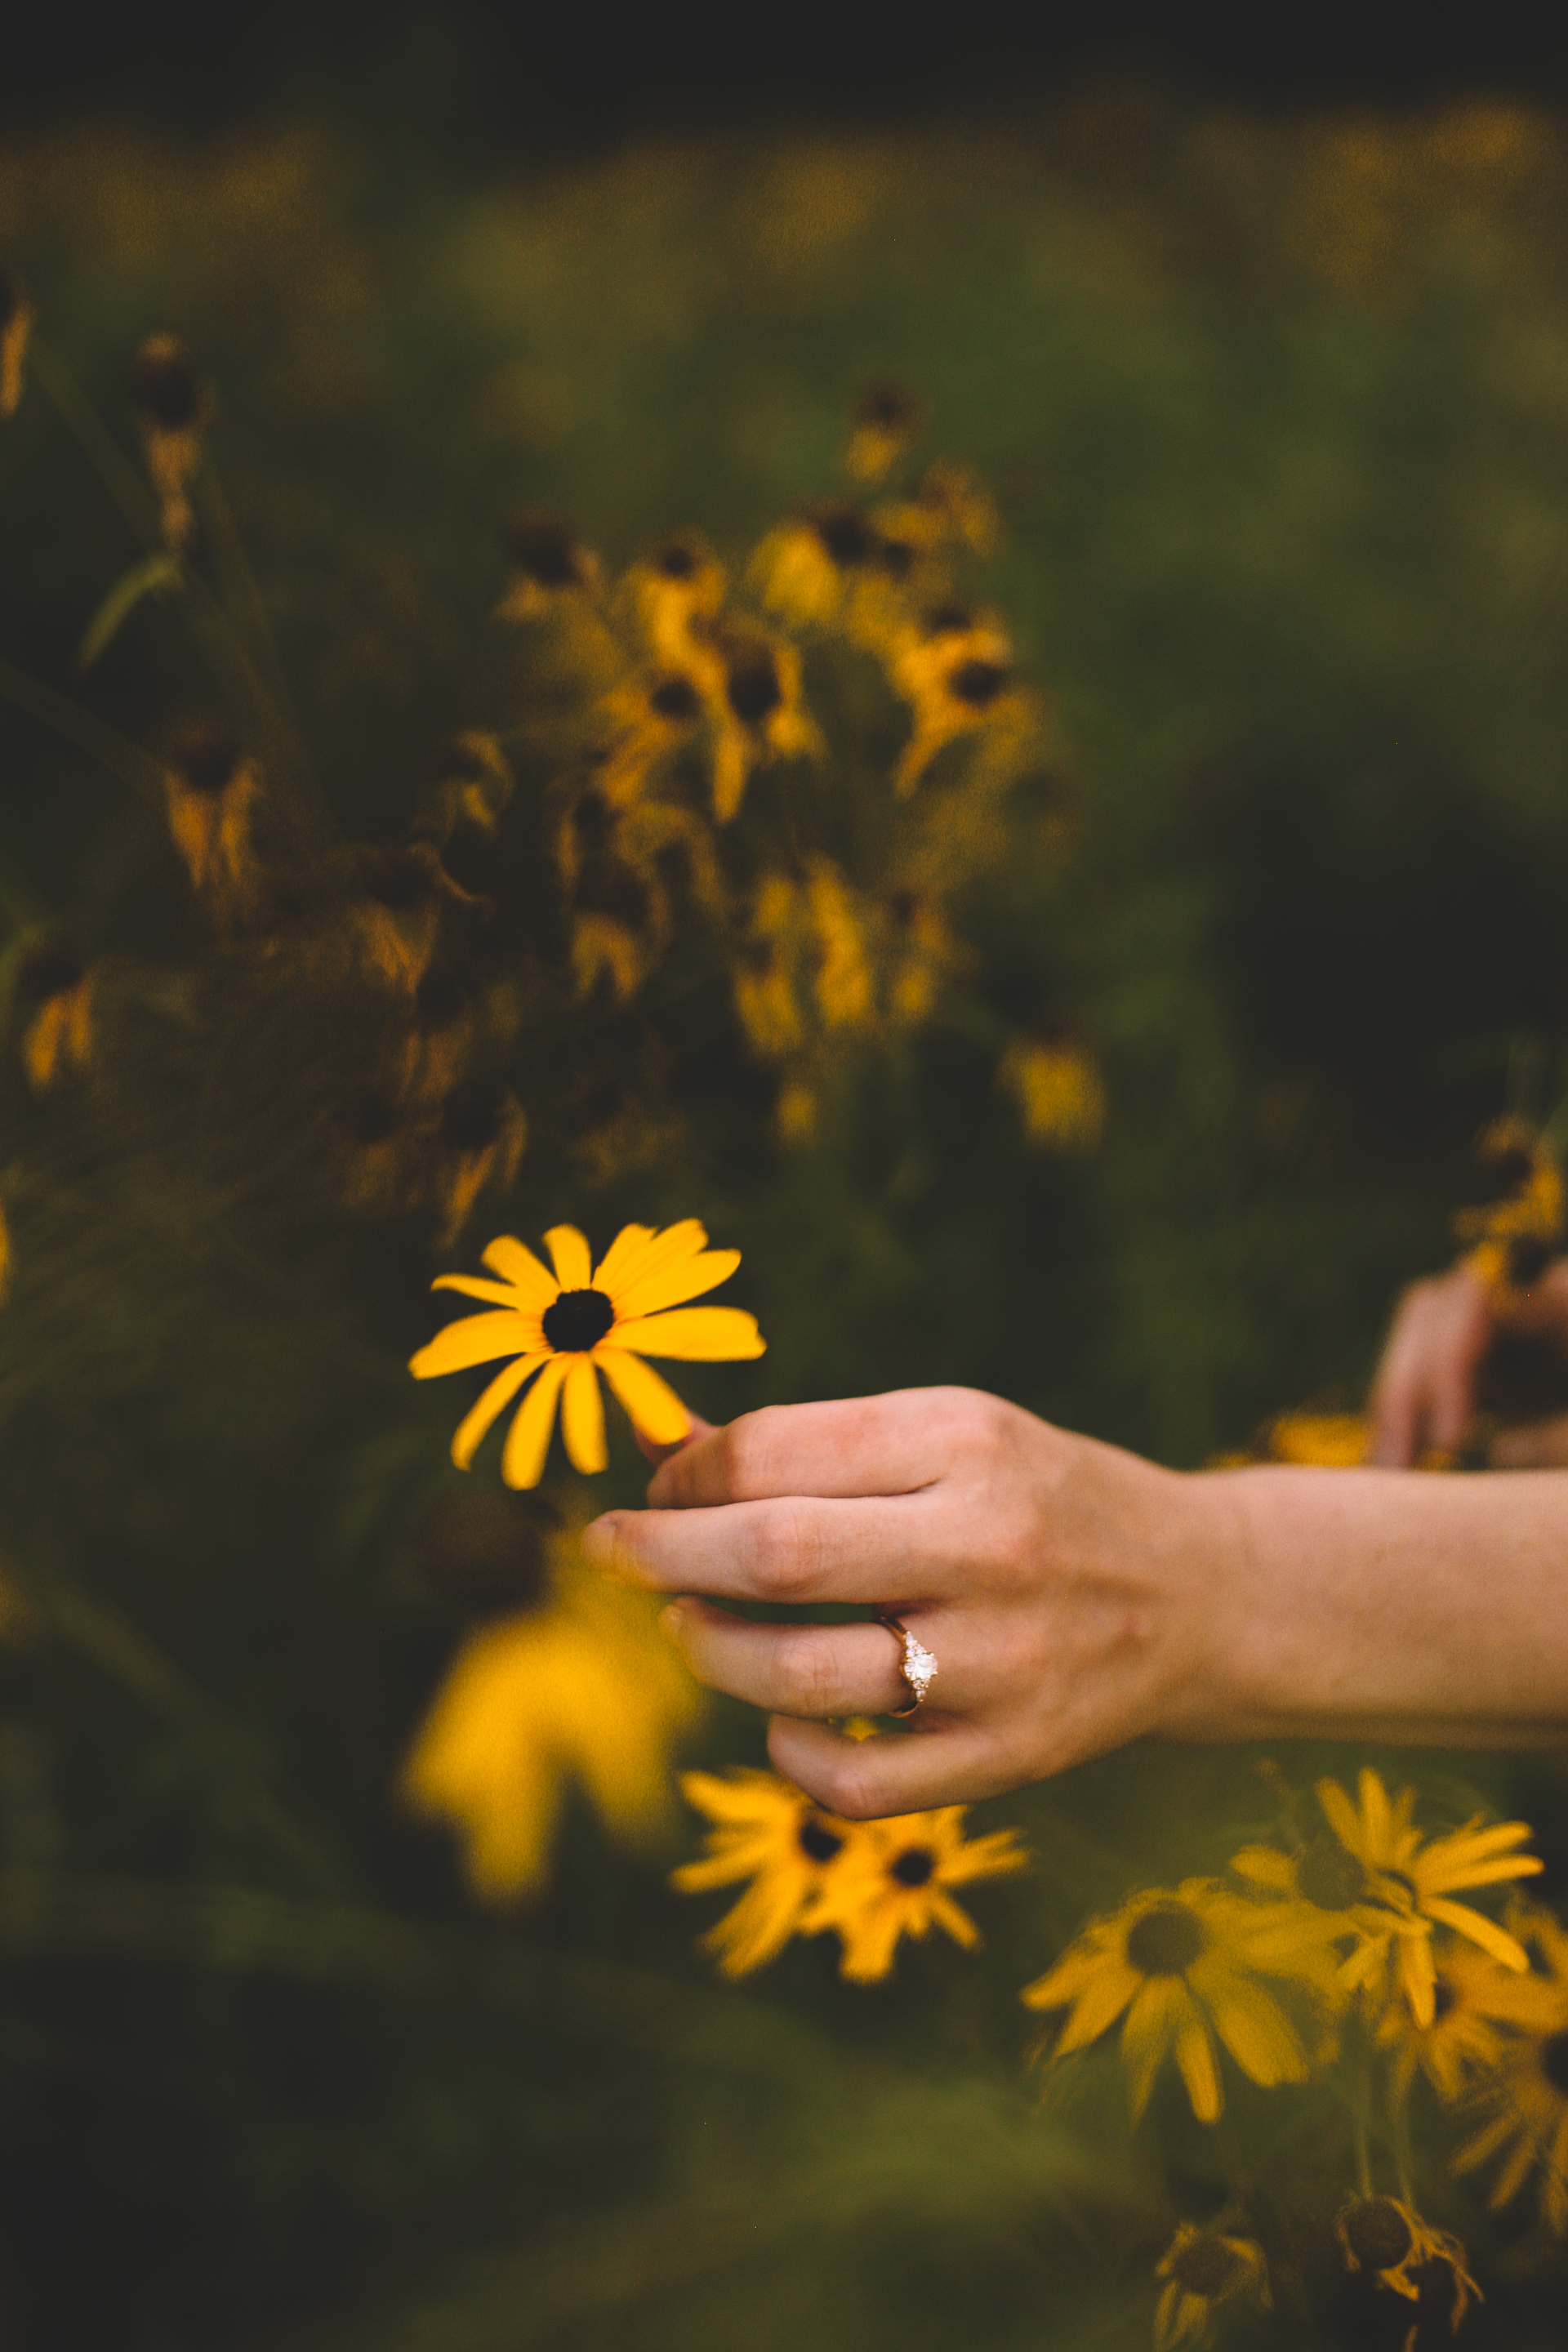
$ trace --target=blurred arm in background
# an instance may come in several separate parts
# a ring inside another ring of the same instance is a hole
[[[647,1511],[611,1511],[588,1529],[584,1555],[614,1572],[676,1596],[664,1622],[699,1678],[771,1711],[770,1754],[779,1772],[841,1815],[868,1818],[1001,1793],[1142,1737],[1190,1742],[1346,1737],[1478,1747],[1568,1747],[1568,1472],[1447,1477],[1273,1465],[1183,1474],[1060,1430],[996,1398],[956,1388],[760,1411],[716,1432],[702,1426],[657,1470]],[[882,1623],[766,1623],[735,1616],[722,1603],[857,1604],[895,1612],[938,1660],[938,1676],[905,1736],[855,1741],[832,1727],[837,1718],[890,1712],[905,1703],[900,1642]]]

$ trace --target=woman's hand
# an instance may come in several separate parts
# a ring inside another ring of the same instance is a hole
[[[1557,1261],[1529,1289],[1501,1307],[1466,1264],[1412,1286],[1399,1303],[1369,1402],[1374,1429],[1370,1461],[1384,1466],[1408,1467],[1427,1449],[1447,1453],[1458,1448],[1476,1406],[1478,1377],[1493,1343],[1504,1337],[1555,1341],[1568,1352],[1568,1262]],[[1558,1417],[1503,1431],[1492,1443],[1489,1459],[1498,1469],[1568,1465],[1568,1418]]]
[[[772,1712],[769,1754],[780,1772],[840,1815],[864,1819],[985,1796],[1041,1778],[1141,1736],[1201,1737],[1214,1706],[1222,1560],[1237,1555],[1225,1484],[1166,1471],[1114,1448],[1065,1433],[998,1399],[963,1389],[933,1389],[760,1411],[716,1432],[703,1426],[657,1471],[647,1512],[610,1512],[587,1530],[584,1556],[639,1583],[679,1595],[663,1621],[700,1678]],[[897,1614],[938,1661],[938,1674],[906,1737],[856,1742],[829,1728],[831,1718],[890,1712],[907,1703],[899,1639],[882,1624],[754,1623],[713,1604],[723,1599],[765,1603],[865,1603]]]

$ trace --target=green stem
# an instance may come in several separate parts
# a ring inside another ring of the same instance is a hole
[[[34,335],[29,347],[28,370],[53,404],[136,538],[151,551],[162,545],[156,505],[152,493],[103,425],[95,409],[46,341]]]

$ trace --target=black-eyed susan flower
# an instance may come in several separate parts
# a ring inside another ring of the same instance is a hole
[[[200,460],[205,433],[215,411],[210,385],[184,345],[169,334],[157,334],[144,340],[133,355],[129,371],[129,388],[141,435],[148,471],[159,501],[161,531],[167,547],[178,551],[188,542],[195,522],[187,488]]]
[[[693,677],[679,668],[640,673],[612,687],[601,706],[612,732],[608,748],[595,773],[595,784],[608,801],[622,807],[637,803],[642,797],[657,770],[692,738],[703,716],[703,698]]]
[[[454,1464],[467,1469],[490,1425],[521,1391],[529,1389],[508,1433],[502,1458],[502,1478],[516,1489],[535,1486],[542,1473],[559,1399],[565,1447],[574,1466],[587,1474],[605,1468],[607,1457],[598,1373],[602,1372],[638,1431],[657,1444],[676,1444],[688,1433],[690,1416],[672,1389],[641,1360],[647,1355],[694,1360],[754,1359],[765,1349],[752,1316],[734,1307],[684,1305],[728,1277],[741,1262],[737,1251],[710,1251],[702,1224],[689,1219],[662,1231],[640,1225],[625,1226],[595,1270],[585,1237],[571,1225],[556,1225],[545,1235],[553,1274],[514,1236],[499,1236],[481,1255],[498,1280],[452,1274],[433,1284],[491,1303],[493,1312],[456,1320],[411,1360],[409,1370],[421,1380],[511,1357],[459,1425],[451,1448]]]
[[[30,942],[18,959],[14,980],[15,998],[24,1022],[20,1054],[30,1087],[43,1094],[66,1076],[86,1070],[92,1056],[94,1035],[94,977],[89,962],[68,940],[52,936]]]
[[[809,862],[805,893],[816,946],[815,991],[821,1016],[826,1028],[865,1028],[871,1024],[875,1011],[874,987],[867,956],[867,925],[841,871],[828,859],[817,856]]]
[[[826,628],[842,619],[866,586],[887,581],[886,540],[873,520],[858,505],[837,500],[811,506],[777,526],[758,544],[748,572],[761,604],[793,628]]]
[[[940,903],[931,891],[900,885],[888,892],[883,901],[887,969],[886,990],[889,1013],[895,1022],[913,1027],[924,1022],[932,1011],[943,981],[965,963],[966,952],[951,929]]]
[[[855,402],[851,414],[851,436],[844,460],[846,470],[853,479],[869,484],[880,481],[914,438],[923,424],[923,412],[912,394],[893,383],[879,383],[868,387]]]
[[[1016,1099],[1022,1116],[1025,1136],[1033,1144],[1090,1150],[1099,1141],[1106,1113],[1105,1086],[1094,1059],[1081,1045],[1068,1037],[1048,1039],[1021,1035],[1007,1047],[997,1068],[997,1083]]]
[[[1472,2131],[1451,2159],[1456,2173],[1469,2172],[1500,2156],[1503,2160],[1488,2193],[1490,2207],[1499,2210],[1517,2196],[1533,2172],[1537,2174],[1541,2218],[1555,2235],[1568,2234],[1568,1934],[1546,1914],[1533,1910],[1528,1922],[1516,1912],[1515,1920],[1541,1954],[1544,1970],[1516,1981],[1527,2016],[1512,2019],[1527,2027],[1526,2038],[1510,2042],[1472,2088],[1467,2104]]]
[[[442,1104],[436,1139],[441,1166],[437,1185],[442,1214],[439,1244],[446,1248],[455,1241],[480,1192],[492,1185],[500,1192],[514,1181],[528,1139],[527,1119],[512,1090],[500,1080],[478,1078],[456,1086]]]
[[[411,829],[414,837],[428,840],[439,852],[460,826],[468,825],[487,835],[492,835],[515,790],[514,773],[496,736],[482,730],[467,730],[437,745],[429,764],[435,774],[423,806]]]
[[[463,889],[446,870],[432,843],[422,839],[404,847],[360,852],[348,909],[349,927],[370,970],[391,988],[416,991],[436,950],[444,912],[454,908],[476,919],[491,911],[489,902]]]
[[[1153,2327],[1153,2352],[1173,2352],[1184,2343],[1202,2343],[1208,2336],[1215,2312],[1222,2305],[1244,2295],[1261,2310],[1270,2308],[1267,2261],[1256,2238],[1182,2222],[1154,2272],[1164,2284],[1156,2310]]]
[[[737,626],[716,629],[711,640],[718,665],[707,700],[713,733],[712,793],[715,817],[727,824],[738,811],[752,770],[777,760],[820,756],[823,739],[805,703],[802,666],[798,651],[786,641],[767,636],[760,631]]]
[[[1492,1197],[1487,1202],[1460,1211],[1453,1222],[1457,1234],[1474,1243],[1467,1261],[1490,1291],[1503,1295],[1527,1288],[1538,1279],[1563,1238],[1566,1194],[1562,1167],[1538,1131],[1526,1121],[1512,1118],[1497,1120],[1483,1132],[1477,1153],[1490,1173]]]
[[[767,1058],[783,1057],[801,1044],[805,1032],[796,974],[812,936],[809,911],[799,886],[788,874],[773,873],[763,876],[754,898],[748,940],[736,964],[733,979],[736,1009],[750,1043],[758,1054]]]
[[[1388,2002],[1375,2030],[1375,2042],[1389,2052],[1391,2084],[1396,2100],[1406,2096],[1418,2070],[1445,2104],[1455,2105],[1477,2078],[1494,2073],[1510,2047],[1510,2036],[1499,2027],[1526,2029],[1541,2021],[1542,1987],[1536,1977],[1522,1977],[1455,1937],[1448,1937],[1434,1950],[1435,1984],[1433,2017],[1426,2026],[1416,2022],[1406,1999],[1397,1996]]]
[[[852,1982],[879,1981],[890,1973],[898,1944],[905,1936],[922,1939],[937,1925],[966,1949],[981,1943],[980,1930],[951,1894],[952,1887],[1026,1868],[1028,1858],[1013,1828],[965,1841],[962,1828],[966,1808],[956,1806],[870,1823],[812,1898],[804,1918],[806,1933],[832,1927],[842,1942],[841,1975]]]
[[[1424,2282],[1413,2274],[1438,2265],[1446,2274],[1450,2329],[1456,2333],[1471,2299],[1483,2300],[1479,2285],[1468,2271],[1466,2249],[1459,2239],[1427,2223],[1409,2202],[1384,2196],[1363,2196],[1354,2200],[1339,2212],[1334,2224],[1349,2269],[1373,2273],[1378,2283],[1415,2304],[1422,2299]]]
[[[1292,1933],[1292,1920],[1270,1919],[1267,1909],[1231,1894],[1213,1879],[1191,1879],[1173,1889],[1141,1890],[1113,1915],[1095,1921],[1046,1975],[1026,1989],[1022,1997],[1032,2008],[1070,2011],[1050,2052],[1059,2058],[1095,2041],[1124,2015],[1121,2044],[1134,2122],[1142,2115],[1163,2058],[1173,2053],[1196,2117],[1214,2123],[1224,2108],[1215,2036],[1250,2078],[1265,2087],[1308,2079],[1309,2061],[1300,2035],[1279,2003],[1257,1980],[1258,1974],[1294,1979],[1321,1994],[1323,1971],[1321,1948]]]
[[[1318,1798],[1333,1835],[1364,1874],[1352,1900],[1362,1939],[1344,1963],[1341,1977],[1349,1989],[1366,1987],[1374,1996],[1391,1965],[1418,2025],[1429,2025],[1434,2020],[1436,1974],[1431,1946],[1433,1926],[1439,1922],[1520,1975],[1529,1968],[1528,1956],[1515,1937],[1473,1907],[1452,1900],[1455,1892],[1518,1879],[1542,1870],[1540,1858],[1516,1850],[1532,1834],[1529,1824],[1520,1822],[1480,1827],[1479,1817],[1458,1831],[1427,1841],[1413,1822],[1416,1791],[1408,1787],[1393,1801],[1378,1774],[1367,1767],[1360,1773],[1358,1804],[1337,1781],[1325,1778],[1317,1784]]]
[[[689,1894],[751,1881],[738,1902],[702,1938],[703,1947],[716,1956],[722,1974],[733,1979],[751,1973],[774,1958],[795,1933],[820,1931],[805,1926],[806,1912],[847,1860],[868,1841],[868,1830],[826,1811],[796,1788],[768,1772],[741,1769],[721,1777],[697,1771],[681,1776],[680,1788],[688,1801],[711,1822],[706,1855],[672,1872],[670,1884]]]
[[[189,874],[193,887],[219,931],[232,931],[253,920],[263,901],[263,871],[254,839],[256,814],[264,791],[258,765],[220,730],[204,728],[188,730],[175,745],[163,778],[170,834]]]
[[[719,679],[708,634],[724,604],[728,576],[707,541],[695,531],[667,536],[628,569],[619,591],[618,602],[661,670],[694,679],[707,699],[718,690]]]
[[[915,725],[894,773],[895,789],[901,797],[913,792],[937,753],[956,739],[1017,715],[1022,701],[1011,665],[1011,644],[995,617],[953,603],[934,604],[902,629],[884,655],[893,689],[910,706]]]
[[[679,1740],[702,1712],[701,1694],[658,1628],[644,1597],[583,1569],[577,1555],[582,1527],[574,1524],[550,1543],[541,1604],[488,1623],[471,1636],[454,1661],[417,1737],[402,1776],[403,1795],[414,1811],[453,1823],[462,1839],[467,1876],[481,1899],[502,1904],[528,1895],[547,1878],[555,1824],[568,1781],[583,1788],[612,1841],[636,1850],[658,1842],[671,1827],[670,1764]]]
[[[509,519],[502,528],[502,541],[510,569],[510,583],[496,616],[515,621],[538,619],[557,613],[563,604],[596,591],[602,575],[597,557],[578,542],[566,522],[552,510],[530,509]]]
[[[35,308],[19,278],[11,270],[0,265],[0,420],[15,415],[23,396],[26,350],[36,316]]]
[[[1300,1465],[1349,1467],[1359,1465],[1366,1460],[1371,1442],[1371,1425],[1363,1414],[1291,1412],[1276,1417],[1268,1432],[1268,1448],[1270,1458]]]

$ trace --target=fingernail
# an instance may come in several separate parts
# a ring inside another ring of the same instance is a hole
[[[587,1564],[606,1570],[613,1566],[616,1545],[616,1528],[614,1514],[607,1514],[591,1522],[584,1531],[581,1541],[582,1557]]]
[[[668,1605],[660,1613],[658,1621],[660,1628],[667,1637],[679,1644],[682,1628],[688,1613],[683,1603],[678,1601]]]

